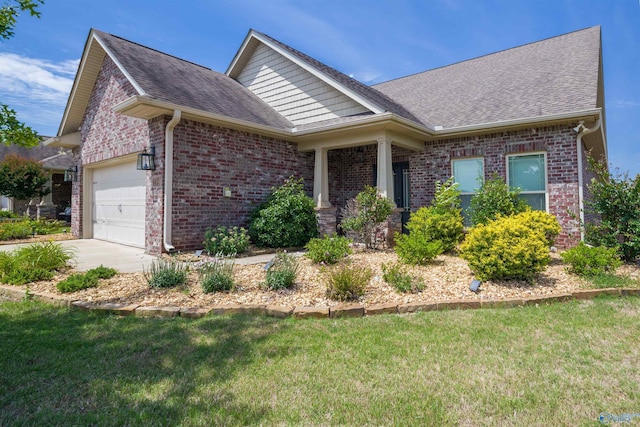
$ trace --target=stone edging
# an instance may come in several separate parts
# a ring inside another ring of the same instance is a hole
[[[510,298],[498,300],[453,300],[430,302],[418,302],[402,304],[385,304],[366,307],[360,304],[346,304],[330,307],[284,307],[272,305],[234,305],[216,306],[209,308],[184,308],[171,306],[155,307],[108,303],[97,304],[84,301],[70,299],[60,295],[41,292],[28,292],[31,299],[59,306],[123,316],[134,315],[138,317],[168,317],[200,318],[208,315],[241,314],[263,315],[281,318],[325,318],[358,317],[392,313],[401,314],[425,311],[490,308],[509,308],[530,305],[546,304],[574,300],[589,300],[601,295],[624,296],[640,296],[640,289],[614,288],[605,289],[582,290],[571,293],[525,298]],[[0,295],[10,300],[19,301],[27,298],[27,291],[12,286],[0,285]]]

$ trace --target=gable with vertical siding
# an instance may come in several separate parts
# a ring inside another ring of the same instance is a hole
[[[300,125],[319,121],[370,112],[366,108],[267,46],[260,43],[255,49],[243,69],[238,75],[237,80],[279,113],[296,125]]]

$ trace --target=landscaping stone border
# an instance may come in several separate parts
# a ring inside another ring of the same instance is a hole
[[[0,285],[0,297],[14,301],[29,299],[45,302],[57,306],[99,313],[141,317],[164,318],[180,317],[193,319],[213,315],[238,314],[261,315],[280,318],[294,317],[298,319],[311,318],[329,318],[360,317],[383,314],[400,314],[429,311],[459,310],[489,308],[508,308],[565,302],[573,300],[588,300],[604,295],[621,297],[640,296],[640,289],[626,288],[587,289],[564,294],[523,298],[510,298],[494,300],[452,300],[429,302],[418,302],[402,304],[383,304],[368,306],[357,304],[342,304],[330,307],[325,306],[315,307],[284,307],[272,305],[229,305],[206,308],[141,306],[134,304],[96,303],[68,298],[64,296],[42,292],[33,292],[6,285]]]

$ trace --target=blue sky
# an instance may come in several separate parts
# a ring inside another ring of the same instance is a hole
[[[41,20],[24,15],[19,18],[15,38],[0,43],[0,102],[8,104],[17,111],[18,117],[43,135],[56,134],[89,29],[93,27],[200,64],[224,72],[250,28],[263,32],[365,83],[371,84],[438,67],[527,43],[596,25],[602,26],[607,129],[610,162],[613,167],[634,176],[640,173],[640,9],[640,0],[418,0],[412,1],[332,0],[245,0],[223,1],[192,0],[188,2],[119,0],[92,2],[84,0],[45,0]]]

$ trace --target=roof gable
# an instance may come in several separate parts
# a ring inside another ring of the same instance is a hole
[[[290,129],[292,124],[272,109],[251,92],[234,80],[218,72],[98,30],[91,30],[78,73],[63,118],[59,135],[75,132],[79,128],[94,83],[106,54],[112,59],[141,96],[219,115],[280,129]]]
[[[389,111],[410,119],[416,120],[409,112],[376,90],[262,33],[251,30],[225,73],[229,76],[236,79],[253,91],[275,109],[296,124],[300,125],[363,114],[374,114]]]
[[[375,85],[375,88],[402,105],[430,127],[449,128],[589,110],[600,106],[597,100],[599,90],[601,45],[600,38],[600,27],[593,27],[436,69]]]

